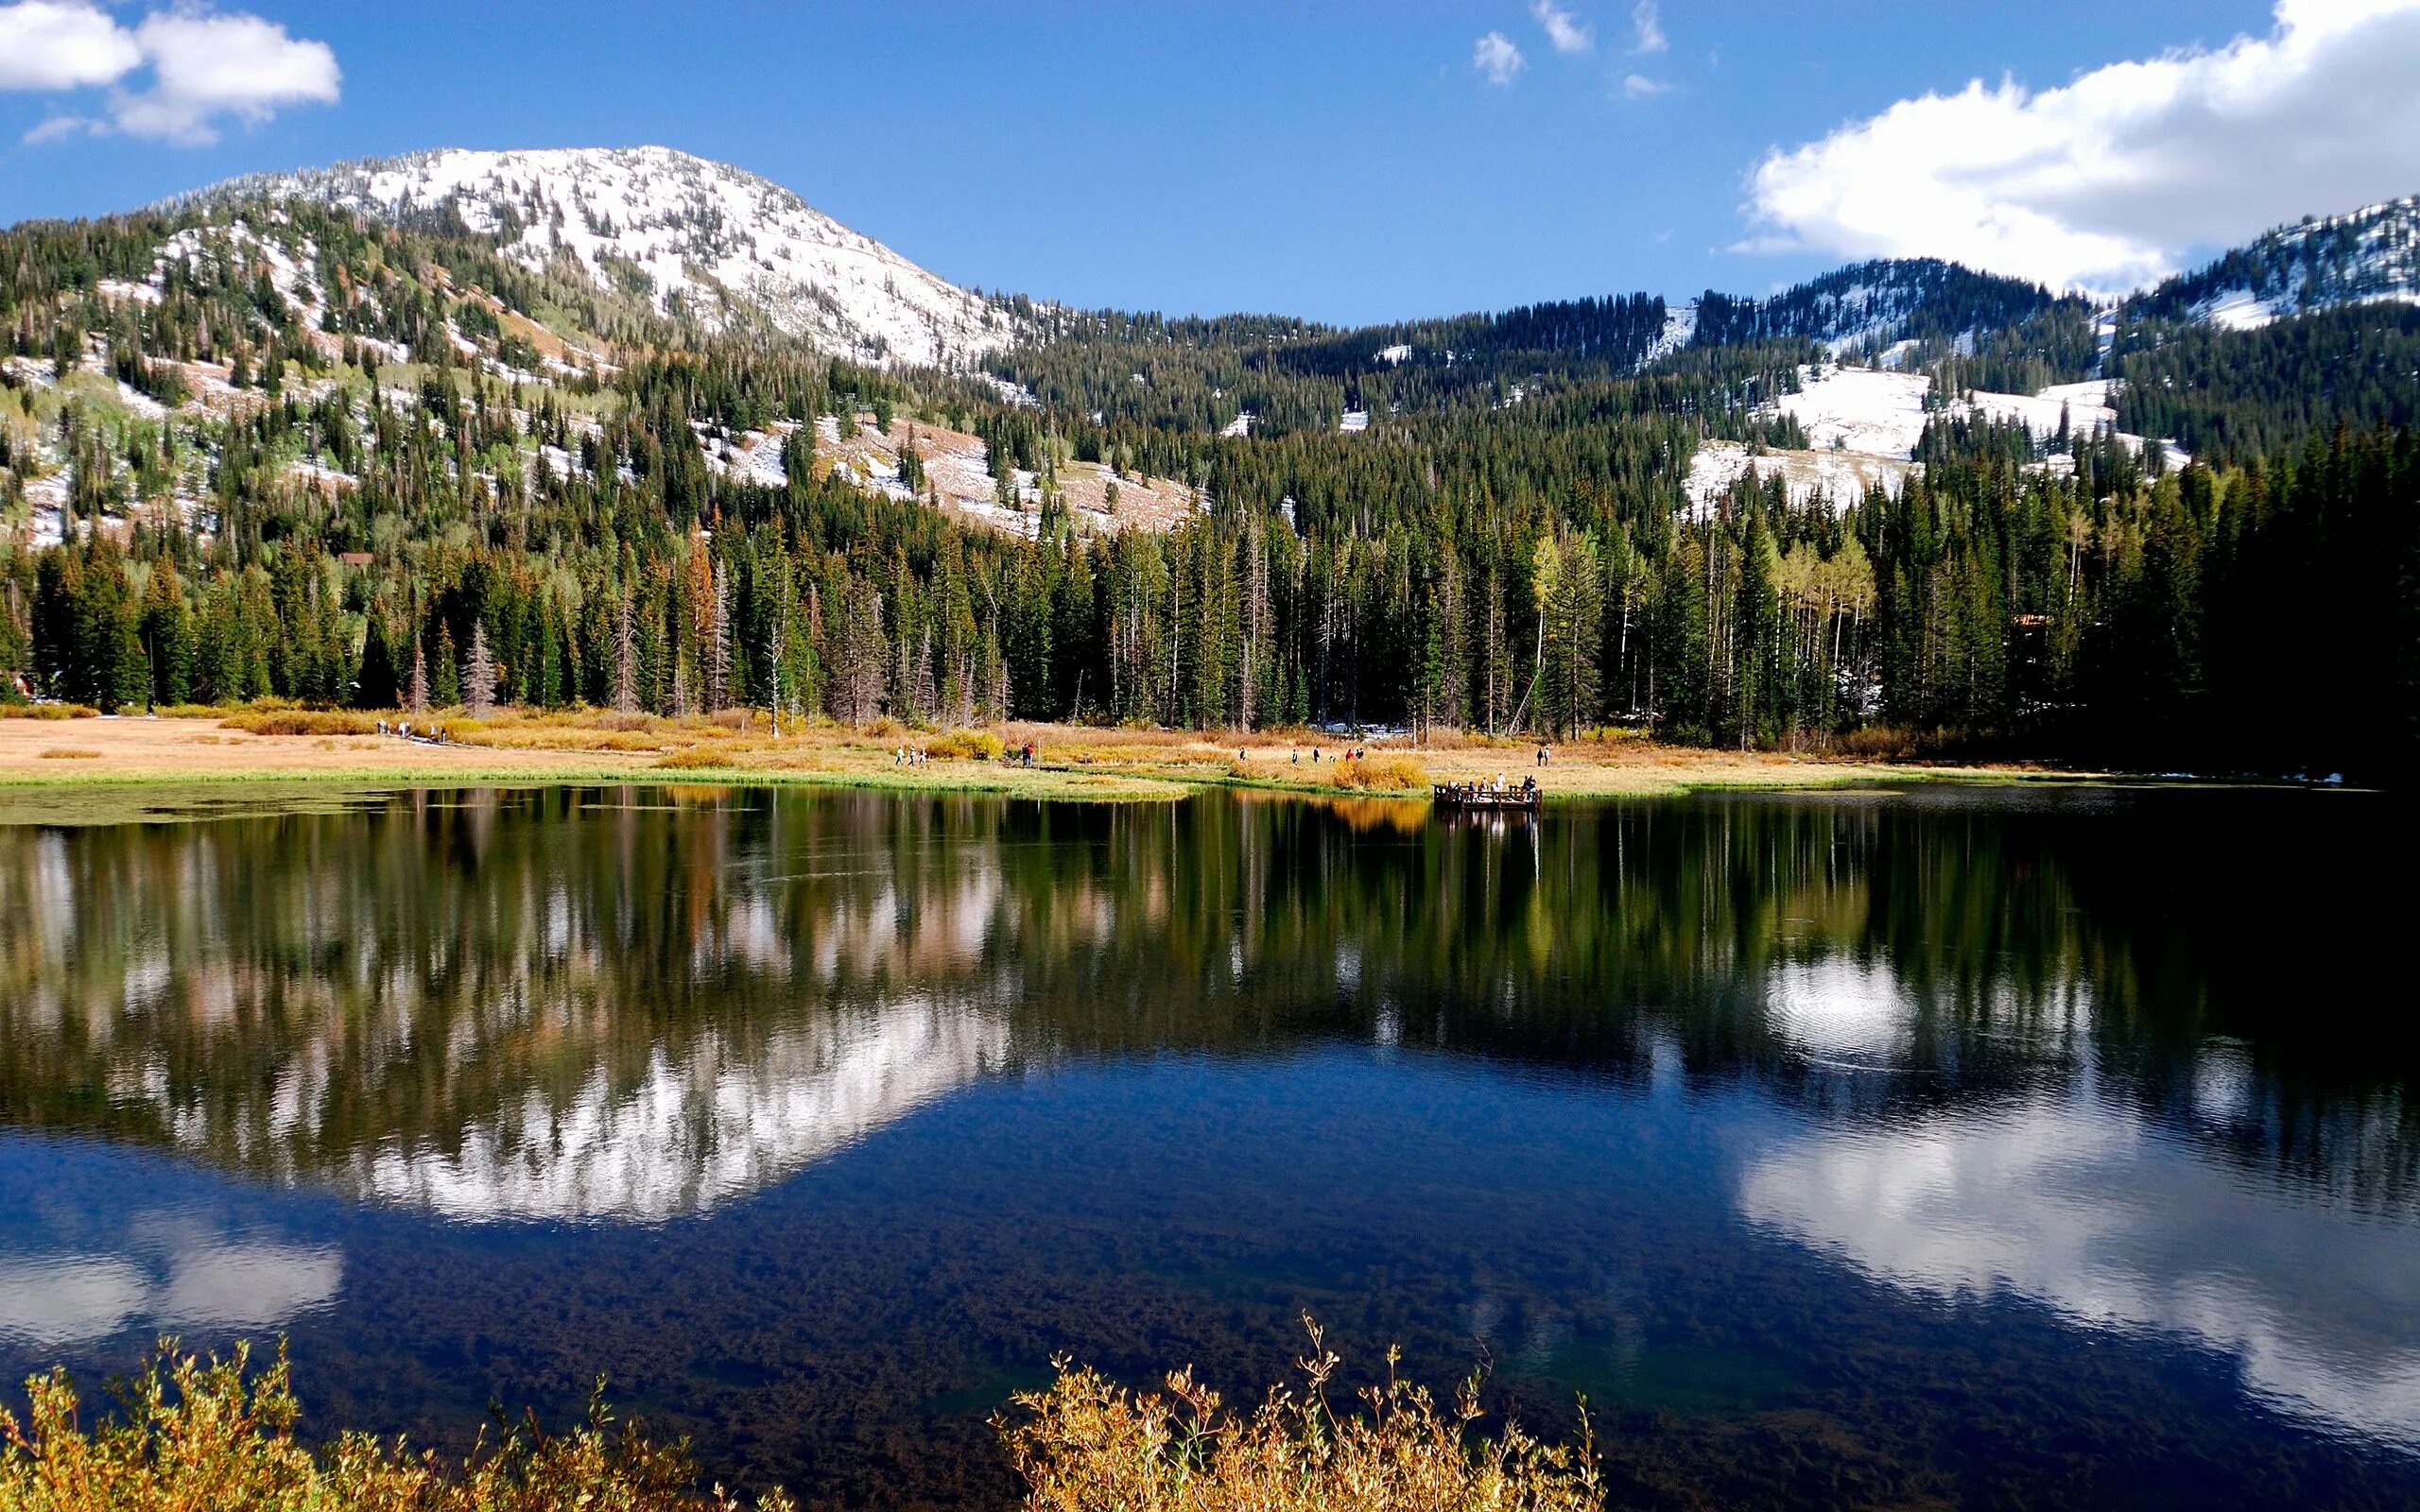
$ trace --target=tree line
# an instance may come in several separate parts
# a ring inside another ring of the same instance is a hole
[[[0,244],[0,325],[17,354],[0,396],[0,506],[21,510],[39,448],[71,461],[58,544],[0,546],[0,684],[114,709],[276,696],[381,708],[502,701],[683,714],[744,705],[846,720],[1100,719],[1204,728],[1331,722],[1561,735],[1615,723],[1721,746],[1821,747],[1883,726],[1893,739],[2083,759],[2269,769],[2382,770],[2411,761],[2419,686],[2412,445],[2401,410],[2271,405],[2262,392],[2381,320],[2315,318],[2204,347],[2121,340],[2120,362],[2221,365],[2279,428],[2233,431],[2177,471],[2106,434],[2068,433],[2045,449],[2012,427],[1944,418],[1925,435],[1922,473],[1897,493],[1792,501],[1778,477],[1751,474],[1709,505],[1688,491],[1690,456],[1705,438],[1803,448],[1797,426],[1761,407],[1796,385],[1853,288],[1811,285],[1775,301],[1736,340],[1690,345],[1636,372],[1601,360],[1661,329],[1661,303],[1615,300],[1531,309],[1434,332],[1500,353],[1560,349],[1560,362],[1420,390],[1357,436],[1305,422],[1236,437],[1146,409],[1084,408],[1085,384],[1150,352],[1198,407],[1226,369],[1293,383],[1322,421],[1361,382],[1359,338],[1284,321],[1096,321],[1062,353],[1072,387],[1037,404],[948,375],[876,372],[774,341],[687,330],[554,271],[511,267],[460,234],[372,230],[337,212],[298,210],[265,232],[175,218],[18,230]],[[998,473],[1031,472],[1045,496],[1024,540],[831,477],[805,440],[816,424],[887,429],[894,419],[974,431]],[[1051,500],[1055,469],[1079,460],[1185,484],[1201,508],[1173,532],[1083,535]],[[1946,270],[1902,290],[1935,342],[1956,318],[2075,325],[2071,301]],[[215,360],[251,393],[221,414],[155,417],[79,388],[95,362],[128,381]],[[542,333],[518,312],[546,306],[621,362],[526,366]],[[781,483],[757,485],[717,464],[716,448],[744,432],[788,434]],[[1945,349],[1971,378],[2025,360],[2064,370],[2073,353],[2010,341]],[[155,300],[111,288],[150,275],[161,237],[189,234],[210,253],[166,267]],[[2205,392],[2129,369],[2128,396]]]

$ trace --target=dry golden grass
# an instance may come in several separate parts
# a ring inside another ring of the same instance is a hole
[[[1386,1383],[1359,1393],[1360,1411],[1337,1414],[1325,1392],[1339,1361],[1308,1321],[1313,1345],[1301,1395],[1279,1386],[1248,1417],[1226,1412],[1219,1396],[1182,1370],[1167,1378],[1167,1395],[1130,1392],[1063,1360],[1052,1387],[1014,1399],[1022,1417],[999,1427],[1027,1486],[1028,1512],[1598,1512],[1604,1496],[1583,1412],[1581,1443],[1547,1447],[1508,1423],[1499,1440],[1476,1439],[1478,1377],[1473,1375],[1442,1410],[1426,1389],[1401,1381],[1391,1350]]]
[[[441,730],[445,745],[373,736],[377,714],[274,706],[206,711],[209,720],[133,716],[78,721],[73,744],[105,758],[77,781],[214,781],[292,777],[362,781],[605,781],[645,772],[668,756],[682,756],[674,770],[727,770],[871,786],[1130,797],[1188,785],[1239,783],[1312,793],[1419,794],[1429,782],[1537,777],[1548,799],[1677,792],[1713,786],[1790,787],[1945,775],[2015,777],[2022,769],[1942,766],[1664,746],[1628,733],[1554,746],[1551,765],[1535,766],[1535,744],[1438,734],[1417,747],[1400,737],[1368,742],[1360,763],[1338,760],[1349,743],[1308,731],[1207,731],[1009,723],[973,730],[920,730],[885,718],[862,727],[783,720],[778,736],[765,713],[677,718],[587,710],[543,712],[508,710],[475,722],[452,710],[410,718],[415,730]],[[0,780],[61,782],[60,763],[40,756],[61,733],[46,721],[0,719]],[[900,768],[894,755],[903,746],[926,751],[928,764]],[[1035,768],[998,756],[1035,746]]]
[[[499,750],[462,746],[435,747],[372,736],[337,738],[322,749],[317,740],[254,735],[217,724],[225,711],[213,711],[210,721],[135,717],[81,721],[73,730],[73,745],[100,751],[102,760],[82,764],[74,777],[62,777],[63,764],[40,758],[41,749],[64,743],[59,726],[26,721],[0,721],[0,782],[143,782],[182,784],[241,780],[444,781],[453,775],[464,779],[541,781],[578,774],[591,779],[638,769],[644,758],[552,750]]]
[[[43,749],[38,754],[38,759],[48,760],[89,760],[101,758],[101,751],[88,748],[54,747]]]
[[[265,709],[240,711],[228,715],[222,720],[223,727],[260,736],[322,736],[337,734],[373,734],[377,729],[377,716],[366,713],[337,710]]]
[[[54,1370],[27,1382],[30,1417],[25,1423],[0,1407],[0,1507],[11,1512],[735,1512],[740,1503],[718,1488],[700,1495],[683,1451],[648,1444],[637,1424],[616,1424],[598,1400],[584,1422],[565,1435],[547,1434],[530,1417],[455,1464],[362,1433],[348,1434],[317,1452],[293,1436],[300,1410],[283,1349],[270,1366],[254,1374],[244,1343],[227,1359],[178,1355],[172,1340],[164,1340],[157,1353],[124,1385],[118,1411],[84,1428],[77,1392],[63,1370]],[[774,1490],[755,1503],[760,1512],[789,1512],[789,1499]]]
[[[657,770],[704,770],[724,768],[733,765],[735,758],[730,752],[705,745],[674,751],[663,756],[651,765]]]
[[[0,703],[0,719],[52,721],[97,717],[98,710],[79,704],[62,704]]]

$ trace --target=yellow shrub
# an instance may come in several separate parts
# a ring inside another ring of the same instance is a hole
[[[338,710],[285,710],[251,708],[233,714],[222,721],[223,727],[257,735],[303,735],[314,736],[375,733],[377,722],[373,716],[361,713]]]
[[[1401,756],[1374,756],[1370,757],[1348,757],[1335,763],[1330,780],[1338,786],[1365,791],[1408,791],[1425,789],[1428,784],[1425,766],[1416,759]]]
[[[41,704],[0,703],[0,717],[40,720],[60,720],[96,717],[98,711],[86,705],[51,703]]]
[[[1167,1395],[1131,1392],[1062,1360],[1052,1387],[1014,1399],[1027,1418],[998,1426],[1026,1482],[1029,1512],[1599,1512],[1604,1495],[1583,1414],[1579,1446],[1545,1446],[1509,1423],[1500,1441],[1472,1441],[1469,1431],[1479,1416],[1477,1375],[1461,1384],[1450,1408],[1441,1411],[1426,1389],[1400,1381],[1391,1350],[1387,1383],[1359,1394],[1364,1411],[1340,1417],[1327,1404],[1324,1388],[1339,1360],[1323,1350],[1315,1326],[1303,1395],[1276,1388],[1249,1418],[1223,1412],[1219,1397],[1182,1371],[1167,1378]]]
[[[102,754],[95,749],[69,747],[49,747],[38,752],[38,759],[62,760],[97,759]]]
[[[681,1450],[649,1445],[635,1423],[614,1427],[600,1400],[593,1399],[587,1421],[565,1435],[548,1435],[529,1419],[480,1446],[457,1467],[366,1434],[349,1434],[317,1452],[292,1436],[300,1411],[283,1348],[269,1368],[251,1375],[249,1347],[239,1342],[229,1359],[177,1356],[173,1340],[163,1340],[158,1351],[123,1388],[120,1412],[83,1429],[77,1392],[62,1369],[28,1381],[29,1421],[0,1408],[0,1507],[61,1512],[121,1512],[140,1508],[208,1508],[212,1512],[282,1512],[320,1507],[354,1512],[529,1512],[576,1506],[645,1512],[737,1512],[738,1503],[721,1492],[696,1494],[694,1469]],[[759,1512],[790,1512],[788,1498],[775,1490],[756,1503]]]
[[[698,747],[669,752],[652,765],[656,769],[674,770],[693,770],[725,768],[735,765],[735,757],[729,750],[708,747]]]
[[[927,743],[925,748],[932,758],[946,760],[957,759],[979,761],[997,761],[1004,752],[1006,745],[999,736],[987,730],[966,729],[951,730]]]

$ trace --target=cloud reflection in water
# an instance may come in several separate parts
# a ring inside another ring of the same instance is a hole
[[[270,1238],[219,1230],[187,1217],[168,1219],[147,1216],[132,1224],[127,1240],[117,1251],[32,1249],[0,1255],[0,1339],[49,1349],[104,1338],[133,1329],[171,1332],[240,1332],[271,1330],[336,1300],[342,1284],[343,1256],[334,1246],[285,1244]]]
[[[1738,1208],[1753,1224],[1825,1250],[1893,1284],[1945,1299],[2010,1295],[2034,1299],[2092,1326],[2184,1333],[2239,1357],[2248,1384],[2288,1411],[2420,1450],[2420,1228],[2290,1183],[2284,1175],[2239,1164],[2096,1085],[2088,1058],[2075,1074],[2015,1091],[2001,1101],[1871,1121],[1819,1123],[1748,1159],[1737,1186]],[[1878,1063],[1906,1040],[1914,1011],[1883,972],[1835,964],[1776,985],[1777,1021],[1814,1057]],[[2211,1062],[2195,1079],[2196,1104],[2243,1095],[2221,1051],[2204,1051]],[[1902,1005],[1894,1016],[1876,1009],[1894,997]]]

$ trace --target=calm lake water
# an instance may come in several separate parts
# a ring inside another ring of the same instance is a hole
[[[0,826],[0,1373],[60,1360],[95,1381],[170,1330],[197,1347],[288,1334],[314,1429],[354,1424],[459,1444],[493,1400],[569,1415],[600,1372],[622,1409],[693,1436],[710,1474],[829,1504],[998,1504],[1015,1493],[985,1418],[1065,1351],[1141,1383],[1182,1362],[1245,1398],[1288,1371],[1308,1310],[1361,1366],[1399,1340],[1412,1372],[1441,1385],[1485,1358],[1495,1404],[1559,1433],[1584,1391],[1600,1423],[1616,1503],[1664,1506],[2406,1507],[2420,1504],[2420,1120],[2411,811],[2366,795],[2111,789],[1876,791],[1557,807],[1533,826],[1445,823],[1410,809],[1209,796],[1174,805],[1077,807],[959,798],[614,788],[368,795],[314,811],[90,827]]]

